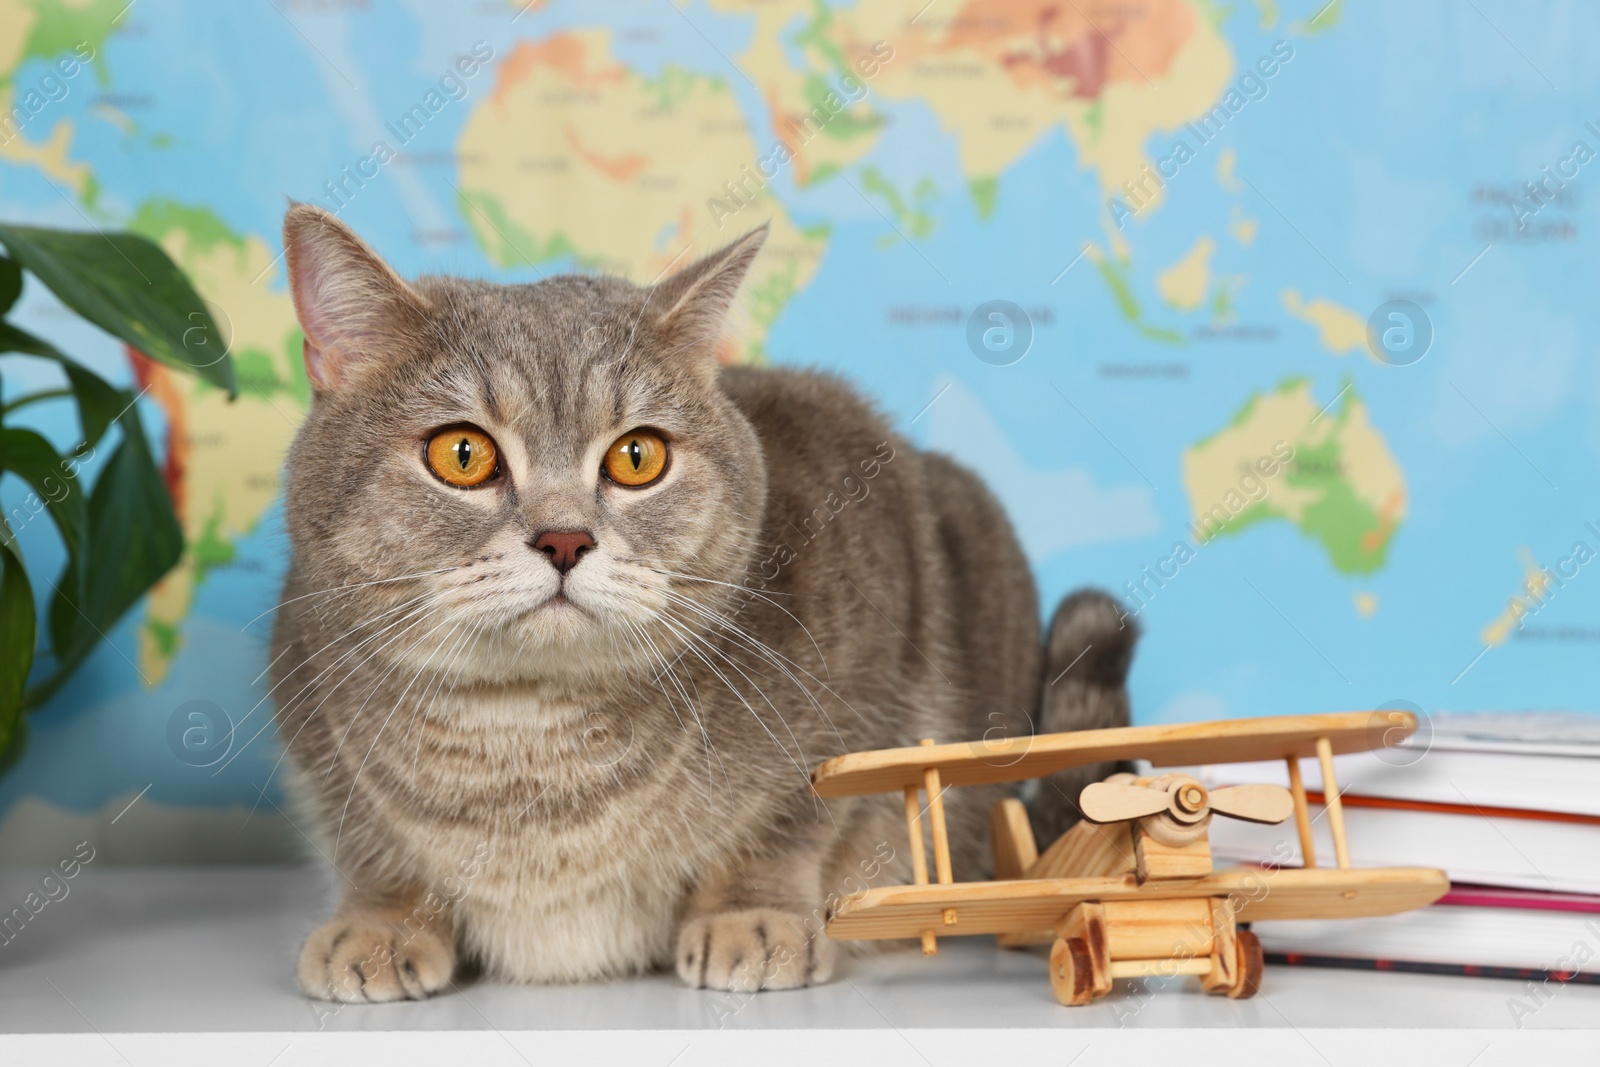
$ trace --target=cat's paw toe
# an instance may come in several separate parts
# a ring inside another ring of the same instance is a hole
[[[455,966],[454,945],[430,930],[409,931],[370,917],[353,916],[335,918],[316,930],[303,945],[297,968],[298,987],[308,996],[343,1002],[378,1002],[427,998],[450,982]]]
[[[702,916],[686,922],[679,931],[676,959],[677,973],[688,986],[744,992],[798,988],[826,982],[833,973],[837,947],[822,932],[809,930],[802,915],[771,909],[749,909]]]

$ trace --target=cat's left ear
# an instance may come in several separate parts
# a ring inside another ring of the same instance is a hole
[[[658,327],[681,339],[684,346],[712,352],[723,331],[727,316],[742,282],[768,235],[769,227],[764,224],[721,249],[709,254],[656,285],[651,293],[651,307],[656,310]]]

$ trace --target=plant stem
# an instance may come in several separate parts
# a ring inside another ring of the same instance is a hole
[[[74,396],[73,390],[69,388],[62,388],[49,390],[23,396],[0,407],[0,419],[31,403]]]

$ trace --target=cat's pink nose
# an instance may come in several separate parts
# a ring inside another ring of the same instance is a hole
[[[531,543],[535,550],[546,554],[553,566],[563,575],[577,565],[583,554],[595,546],[595,542],[589,531],[543,531]]]

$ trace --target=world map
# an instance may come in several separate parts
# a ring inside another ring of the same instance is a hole
[[[238,398],[122,350],[29,283],[18,321],[141,394],[189,544],[181,563],[32,722],[27,754],[0,782],[0,852],[29,857],[65,834],[128,813],[130,858],[260,857],[282,843],[276,745],[261,671],[286,550],[280,490],[283,455],[310,401],[277,232],[287,197],[336,212],[405,274],[456,273],[524,283],[564,271],[613,272],[645,285],[763,223],[772,228],[719,357],[728,362],[822,366],[857,382],[911,440],[979,470],[1007,506],[1039,581],[1045,611],[1080,584],[1109,589],[1144,633],[1131,684],[1140,723],[1369,708],[1600,710],[1600,382],[1592,288],[1598,226],[1585,186],[1600,137],[1595,68],[1579,47],[1600,32],[1600,12],[1578,2],[1358,5],[1341,0],[910,0],[831,5],[820,0],[390,3],[326,0],[224,5],[185,0],[0,0],[0,218],[79,229],[131,229],[159,242],[190,275],[230,339]],[[216,709],[233,732],[220,767],[174,757],[168,724],[194,700]],[[60,384],[42,360],[6,358],[5,397]],[[67,450],[77,430],[68,405],[33,405],[31,422]],[[23,538],[31,565],[53,574],[61,552],[43,523]],[[25,488],[6,480],[0,502],[14,508]]]

